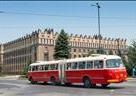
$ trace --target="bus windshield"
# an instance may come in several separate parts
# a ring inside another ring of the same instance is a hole
[[[110,59],[106,60],[106,67],[109,68],[114,68],[121,67],[122,66],[123,68],[123,64],[121,59]]]

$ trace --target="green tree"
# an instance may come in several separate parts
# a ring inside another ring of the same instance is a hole
[[[92,56],[90,55],[95,54],[97,53],[93,50],[92,50],[88,52],[88,56]]]
[[[111,50],[109,50],[109,55],[113,55],[113,51]]]
[[[128,52],[128,63],[126,63],[127,65],[126,64],[127,69],[127,71],[128,69],[130,73],[128,74],[131,74],[132,69],[135,68],[136,68],[136,41],[133,41],[131,45],[130,47],[129,45]]]
[[[127,70],[128,75],[131,76],[131,72],[132,74],[131,70],[132,72],[131,67],[131,66],[125,57],[125,56],[120,57],[122,58],[123,63],[125,66]]]
[[[68,40],[69,38],[68,34],[62,29],[59,35],[58,36],[57,40],[56,41],[55,47],[54,58],[58,60],[60,59],[69,58],[70,56],[70,48]]]
[[[103,48],[101,48],[97,50],[97,54],[105,54],[105,52]]]
[[[27,74],[29,67],[29,66],[32,62],[33,61],[29,60],[26,66],[23,68],[22,75],[27,75]]]

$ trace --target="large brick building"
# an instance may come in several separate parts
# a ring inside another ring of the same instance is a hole
[[[59,34],[52,29],[46,29],[43,31],[42,32],[39,28],[37,31],[33,32],[30,34],[23,37],[17,39],[13,41],[8,42],[4,44],[3,43],[3,48],[0,52],[4,55],[1,55],[3,59],[2,64],[3,62],[3,68],[2,68],[4,73],[14,73],[16,74],[21,73],[21,72],[26,64],[31,61],[33,62],[38,61],[42,61],[53,60],[53,55],[54,51],[55,41],[58,35]],[[94,36],[80,35],[74,34],[76,35],[69,34],[69,43],[71,47],[71,52],[70,50],[71,56],[71,58],[82,57],[87,56],[89,52],[93,50],[95,52],[97,51],[99,42],[98,43],[98,39],[96,35]],[[120,50],[122,54],[123,54],[126,49],[126,40],[117,38],[116,39],[110,38],[102,38],[101,41],[101,48],[104,50],[105,54],[109,54],[109,52],[113,51],[113,54],[118,54],[118,50]]]
[[[3,44],[0,44],[0,72],[2,72],[3,62]]]

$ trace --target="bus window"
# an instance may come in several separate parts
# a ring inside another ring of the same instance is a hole
[[[42,70],[42,66],[40,64],[38,67],[38,71],[41,71]]]
[[[38,71],[38,66],[35,66],[35,71]]]
[[[35,69],[35,66],[32,66],[32,71],[36,70]]]
[[[93,61],[87,61],[87,69],[92,69],[93,67]]]
[[[123,64],[121,59],[108,59],[106,62],[106,66],[107,68],[111,68],[120,67],[120,65],[124,65]]]
[[[72,63],[72,69],[77,69],[77,62],[73,62],[75,63]]]
[[[49,66],[50,65],[45,65],[45,70],[48,70]]]
[[[51,65],[50,66],[50,70],[54,70],[54,64],[53,64]]]
[[[79,69],[85,69],[85,66],[86,62],[81,62],[77,63],[79,64]]]
[[[48,70],[51,70],[51,65],[48,65]]]
[[[51,66],[50,64],[51,70],[57,70],[57,66],[58,68],[57,64],[52,64]]]
[[[58,64],[55,64],[55,70],[58,70]]]
[[[43,72],[45,69],[45,65],[41,65]]]
[[[103,68],[103,61],[101,60],[95,60],[94,63],[94,68]]]
[[[70,70],[71,68],[71,63],[67,63],[67,70]]]

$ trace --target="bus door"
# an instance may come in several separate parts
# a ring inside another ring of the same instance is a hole
[[[62,62],[61,63],[57,65],[59,65],[58,69],[59,69],[58,75],[59,73],[59,79],[60,83],[62,83],[63,84],[65,80],[65,64],[66,63]]]

